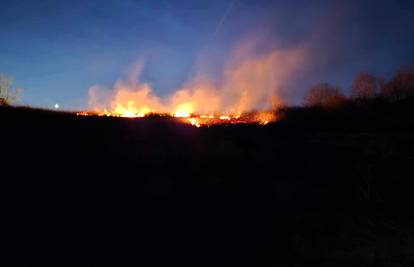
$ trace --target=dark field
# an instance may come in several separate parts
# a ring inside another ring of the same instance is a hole
[[[412,98],[395,103],[380,102],[357,103],[333,110],[292,108],[284,111],[283,120],[271,125],[240,125],[197,128],[164,118],[126,119],[99,117],[80,117],[69,114],[19,108],[0,107],[1,141],[2,238],[6,245],[6,252],[17,265],[93,265],[184,266],[365,266],[414,266],[413,170],[414,162],[414,103]]]

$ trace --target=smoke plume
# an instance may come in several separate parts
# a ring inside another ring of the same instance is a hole
[[[267,51],[259,51],[257,42],[244,42],[237,46],[225,61],[220,79],[213,80],[204,73],[200,72],[171,94],[160,98],[153,90],[149,84],[140,80],[140,75],[144,66],[143,61],[131,72],[130,79],[126,81],[122,80],[117,81],[112,90],[107,90],[98,86],[94,86],[89,89],[89,105],[92,110],[99,111],[106,111],[117,114],[133,114],[144,115],[150,113],[169,113],[179,116],[189,114],[240,114],[246,112],[270,109],[272,105],[272,99],[284,100],[280,98],[286,84],[292,76],[299,68],[303,62],[305,55],[304,50],[300,48],[280,49],[271,49]]]

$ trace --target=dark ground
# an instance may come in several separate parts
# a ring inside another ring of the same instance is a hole
[[[1,167],[2,241],[7,249],[2,251],[17,265],[72,265],[207,266],[363,266],[414,266],[413,168],[414,164],[414,101],[406,100],[391,104],[382,101],[352,105],[334,110],[312,109],[287,109],[282,121],[269,126],[241,125],[197,128],[164,118],[126,119],[99,117],[80,117],[69,114],[18,108],[0,107]]]

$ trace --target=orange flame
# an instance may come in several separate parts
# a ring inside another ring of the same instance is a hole
[[[176,117],[182,117],[186,118],[190,117],[194,110],[193,106],[189,102],[185,102],[177,107],[176,108],[174,112],[173,111],[173,116]]]
[[[304,58],[304,51],[300,49],[279,50],[275,49],[267,53],[256,54],[256,43],[248,42],[238,47],[224,66],[221,82],[217,83],[210,81],[204,73],[198,75],[184,86],[168,97],[161,98],[154,94],[149,84],[140,82],[138,78],[143,67],[141,63],[131,75],[132,79],[128,82],[118,81],[111,92],[94,86],[89,91],[91,109],[101,115],[110,115],[126,117],[143,117],[152,113],[169,114],[174,117],[185,118],[187,122],[198,127],[215,123],[244,123],[248,121],[263,124],[267,124],[275,120],[275,115],[267,112],[259,112],[254,115],[243,115],[255,110],[270,110],[279,100],[279,92],[290,74],[296,70]]]

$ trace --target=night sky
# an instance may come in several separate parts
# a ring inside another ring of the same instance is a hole
[[[292,0],[288,1],[240,0],[177,1],[173,0],[156,1],[122,0],[88,1],[74,0],[68,1],[50,0],[34,1],[18,0],[13,1],[0,1],[0,72],[14,77],[14,85],[23,89],[22,103],[35,106],[51,107],[58,102],[64,109],[81,109],[87,106],[89,88],[95,84],[110,88],[118,80],[126,76],[138,61],[145,60],[145,66],[141,79],[151,84],[157,95],[168,95],[196,73],[200,67],[208,66],[213,77],[219,73],[224,59],[236,44],[247,39],[256,38],[263,42],[263,50],[268,45],[279,47],[305,47],[308,53],[302,68],[288,86],[290,91],[289,100],[293,104],[300,103],[305,91],[317,82],[329,82],[339,86],[347,93],[356,72],[367,71],[388,79],[401,66],[411,66],[414,62],[414,1],[389,0],[385,1],[326,1]]]

